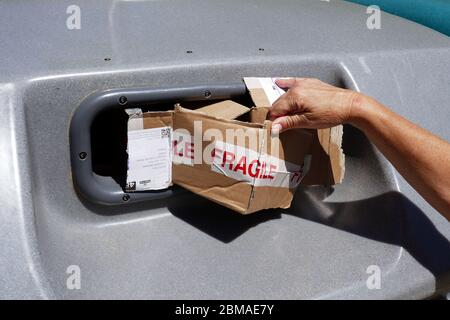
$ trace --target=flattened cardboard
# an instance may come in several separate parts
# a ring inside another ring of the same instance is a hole
[[[302,136],[303,143],[293,149],[289,147],[293,134],[288,132],[276,137],[270,136],[270,122],[266,121],[262,123],[250,123],[214,116],[225,114],[217,111],[225,106],[231,106],[229,112],[223,116],[228,117],[241,115],[243,111],[250,112],[249,108],[225,101],[225,103],[218,103],[200,111],[187,110],[177,104],[174,111],[164,112],[135,113],[129,120],[129,127],[133,130],[152,128],[171,124],[174,132],[173,141],[174,148],[173,152],[172,177],[174,183],[242,214],[246,214],[269,208],[289,208],[295,188],[308,170],[309,162],[308,153],[313,136],[305,131]],[[218,130],[225,138],[227,129],[240,130],[238,135],[231,141],[233,148],[241,148],[254,155],[253,163],[243,157],[229,163],[220,162],[221,158],[217,155],[218,151],[224,153],[230,151],[225,148],[230,141],[222,141],[214,139],[210,141],[200,141],[202,154],[212,143],[216,154],[210,163],[178,162],[175,158],[192,158],[197,142],[190,140],[186,142],[186,136],[177,136],[178,129],[183,129],[191,139],[195,132],[195,124],[201,122],[200,135],[209,129]],[[252,135],[257,137],[256,144],[251,144],[250,139],[244,138]],[[236,172],[243,175],[244,179],[235,179]],[[272,143],[280,145],[279,149],[272,150]]]
[[[226,100],[221,102],[220,102],[209,105],[195,110],[196,112],[200,112],[210,116],[213,116],[219,118],[230,120],[235,119],[251,110],[249,108],[242,105],[231,100]]]
[[[230,100],[219,102],[193,111],[177,105],[174,111],[141,113],[131,112],[129,123],[129,130],[137,130],[169,126],[173,129],[172,178],[174,183],[242,214],[246,214],[269,208],[289,208],[298,183],[304,184],[329,185],[341,182],[345,173],[344,155],[341,148],[342,138],[342,126],[319,130],[294,129],[283,132],[277,137],[270,136],[271,122],[266,119],[272,101],[282,92],[273,87],[265,90],[274,90],[271,98],[266,95],[264,89],[257,86],[258,81],[253,81],[253,87],[249,87],[250,94],[256,106],[250,109]],[[240,130],[233,140],[224,139],[227,129]],[[221,138],[212,135],[208,141],[203,135],[211,129],[219,133]],[[234,119],[247,113],[251,122],[238,121]],[[247,137],[250,133],[257,137],[257,142],[251,145],[251,139]],[[202,161],[204,152],[209,159],[209,163]],[[201,161],[197,162],[198,152],[200,152]],[[202,138],[195,142],[197,134]]]
[[[173,177],[174,183],[243,214],[247,214],[264,209],[281,207],[288,208],[292,200],[295,187],[289,188],[289,181],[294,175],[290,172],[282,172],[274,171],[272,175],[284,175],[287,180],[286,187],[268,185],[263,182],[264,174],[253,180],[239,180],[231,178],[226,172],[220,173],[213,171],[210,164],[202,162],[201,164],[173,164]],[[271,137],[270,132],[270,123],[258,124],[223,119],[184,109],[176,105],[174,116],[174,131],[181,128],[188,131],[190,135],[194,135],[194,122],[201,121],[203,131],[210,129],[219,130],[222,134],[228,129],[241,130],[243,137],[252,134],[258,138],[257,144],[252,145],[246,140],[237,139],[233,141],[234,145],[254,151],[259,154],[258,162],[261,167],[255,170],[263,170],[265,162],[262,156],[273,156],[285,162],[296,165],[300,168],[304,165],[305,158],[308,154],[312,136],[305,132],[302,137],[304,142],[300,148],[296,147],[295,153],[289,146],[292,133],[283,134],[279,138]],[[270,146],[274,143],[279,143],[280,147],[274,155]],[[299,182],[307,170],[304,166],[298,174]],[[202,141],[202,151],[207,148],[211,141]],[[237,168],[236,161],[228,165]],[[250,173],[250,164],[247,169]],[[279,164],[276,168],[282,168]]]

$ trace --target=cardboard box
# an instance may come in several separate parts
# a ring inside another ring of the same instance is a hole
[[[341,160],[342,151],[332,136],[340,133],[332,130],[320,132],[315,130],[292,129],[277,136],[271,136],[271,122],[267,120],[268,106],[260,105],[249,108],[232,101],[227,100],[194,110],[185,109],[180,105],[176,105],[173,111],[144,113],[139,109],[127,110],[130,116],[128,124],[128,144],[129,164],[126,192],[164,189],[173,184],[179,185],[191,191],[240,213],[246,214],[269,208],[289,208],[296,188],[304,178],[309,180],[308,184],[326,184],[340,181],[343,173],[341,164],[335,162]],[[254,97],[255,93],[249,88],[252,98],[257,101]],[[311,175],[307,173],[311,165],[313,170]]]

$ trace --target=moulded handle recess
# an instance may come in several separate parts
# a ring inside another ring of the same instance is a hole
[[[141,201],[155,200],[172,196],[177,191],[171,188],[166,190],[131,193],[125,193],[117,182],[111,177],[101,176],[94,173],[92,169],[91,146],[91,126],[94,120],[101,112],[115,108],[127,108],[140,105],[157,103],[228,99],[239,97],[246,94],[246,88],[243,82],[224,84],[187,86],[156,88],[138,88],[116,89],[107,90],[94,93],[83,100],[73,115],[70,125],[70,147],[72,175],[76,189],[86,198],[94,203],[108,205],[116,205]]]

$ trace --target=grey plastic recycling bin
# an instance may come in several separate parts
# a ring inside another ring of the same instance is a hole
[[[96,95],[154,91],[183,90],[181,95],[164,96],[163,101],[140,101],[145,108],[165,108],[176,99],[212,100],[237,94],[236,99],[244,99],[240,88],[242,76],[291,76],[316,77],[333,84],[365,92],[445,139],[450,140],[449,117],[450,39],[441,34],[401,18],[382,13],[380,30],[368,30],[366,7],[339,1],[281,1],[265,3],[258,1],[81,1],[76,2],[81,11],[80,29],[67,28],[67,2],[42,1],[0,2],[0,21],[6,22],[0,30],[0,130],[0,190],[0,298],[207,298],[214,299],[265,298],[288,299],[307,298],[360,299],[425,298],[448,292],[450,285],[450,224],[427,204],[403,179],[357,129],[345,127],[346,178],[343,184],[332,188],[314,187],[299,189],[289,210],[270,210],[246,216],[239,215],[183,190],[173,190],[138,201],[130,201],[121,193],[119,172],[123,166],[124,108],[135,103],[132,99],[125,104],[99,110],[99,105],[94,103],[84,119],[89,122],[89,130],[73,133],[72,128],[84,102]],[[80,286],[70,286],[70,276],[76,271],[81,273]],[[380,286],[372,286],[370,277],[379,271]],[[88,150],[77,150],[73,139],[89,146]],[[81,171],[83,178],[74,166],[75,161],[84,161]],[[82,186],[84,177],[95,184]],[[108,204],[111,194],[116,205]]]

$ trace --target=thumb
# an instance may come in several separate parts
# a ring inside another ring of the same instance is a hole
[[[281,88],[286,89],[290,88],[295,85],[296,81],[304,79],[305,78],[277,78],[275,82],[277,86]]]
[[[295,78],[279,78],[275,80],[275,84],[279,87],[282,88],[288,88],[292,87],[295,83]]]
[[[273,121],[272,126],[272,134],[276,134],[290,129],[297,128],[307,127],[307,125],[304,117],[300,114],[294,114],[296,115],[287,116],[283,116],[278,118]]]

